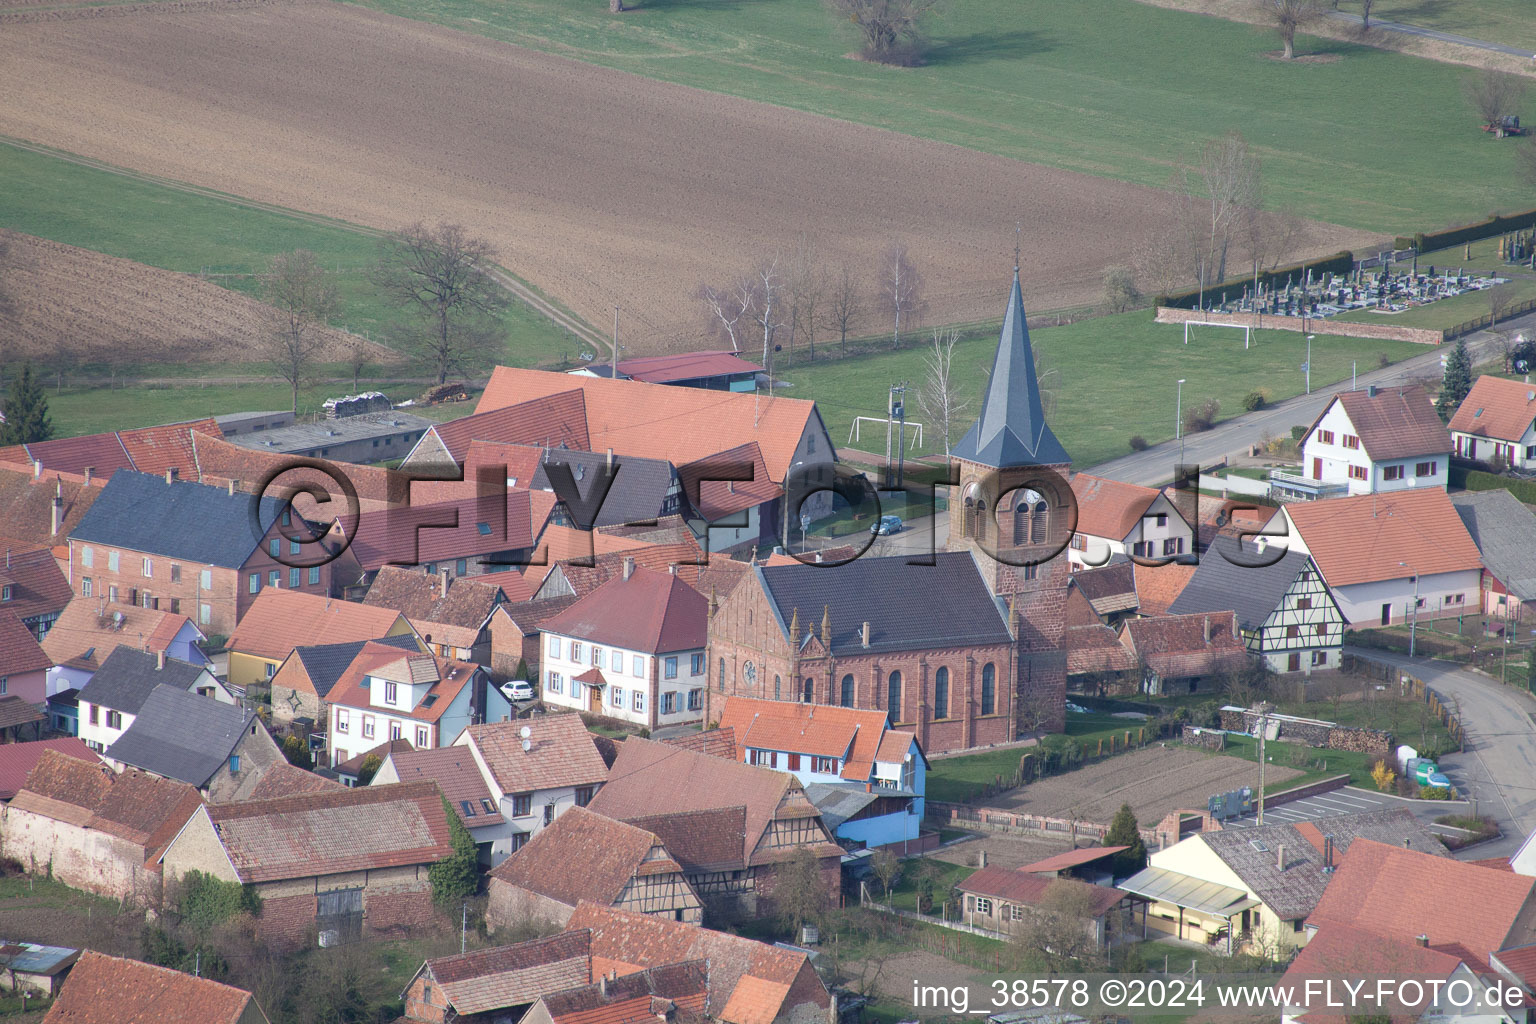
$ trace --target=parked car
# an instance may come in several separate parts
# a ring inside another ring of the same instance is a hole
[[[883,515],[877,524],[872,525],[870,532],[883,536],[900,532],[904,527],[902,519],[894,515]]]
[[[535,697],[531,682],[524,680],[512,680],[502,685],[501,691],[509,701],[517,702],[531,700]]]

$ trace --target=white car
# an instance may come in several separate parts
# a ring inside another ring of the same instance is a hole
[[[534,696],[532,685],[528,680],[514,680],[502,685],[500,689],[503,694],[509,701],[516,702],[532,700]]]

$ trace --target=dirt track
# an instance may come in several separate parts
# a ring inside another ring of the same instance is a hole
[[[1085,821],[1109,823],[1122,803],[1130,803],[1143,827],[1152,827],[1169,812],[1182,809],[1205,810],[1208,796],[1246,786],[1257,787],[1257,764],[1240,758],[1207,754],[1187,748],[1153,746],[1112,757],[1064,775],[1031,783],[991,802],[996,806],[1051,817],[1073,817]],[[1272,765],[1266,768],[1266,783],[1284,781],[1302,774],[1294,769]]]
[[[660,83],[364,10],[320,3],[8,25],[0,36],[0,132],[167,177],[376,227],[395,228],[416,219],[456,219],[492,237],[506,266],[596,325],[609,324],[615,303],[625,308],[621,333],[635,350],[695,346],[701,318],[691,295],[701,280],[727,278],[754,257],[810,233],[828,258],[873,279],[873,260],[895,237],[906,241],[927,279],[931,321],[995,316],[1004,293],[1017,221],[1022,223],[1027,302],[1039,309],[1096,301],[1104,266],[1123,261],[1157,207],[1157,191],[1028,164],[821,117]],[[1359,236],[1319,225],[1308,248],[1335,250]]]
[[[248,362],[265,358],[262,346],[272,309],[259,301],[196,278],[21,234],[5,232],[10,242],[6,283],[18,306],[15,317],[2,319],[6,358],[45,357],[64,349],[82,363],[107,361],[109,352],[119,352],[136,361],[191,362]],[[327,327],[318,359],[341,362],[355,346],[367,346],[375,362],[394,363],[399,355],[379,344]]]

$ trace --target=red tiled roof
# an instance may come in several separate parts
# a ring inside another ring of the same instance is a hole
[[[1087,847],[1052,856],[1020,867],[1017,871],[1040,874],[1054,874],[1060,871],[1096,861],[1113,855],[1129,848],[1124,846],[1111,846],[1107,847]]]
[[[132,462],[117,433],[110,432],[71,438],[64,438],[0,448],[0,461],[20,465],[42,462],[45,468],[83,474],[84,469],[91,468],[94,475],[104,480],[118,469],[133,469]]]
[[[706,522],[714,522],[722,518],[782,497],[783,488],[770,477],[760,447],[755,440],[678,467],[678,475],[691,504]],[[726,479],[741,476],[748,479]]]
[[[585,597],[605,583],[621,575],[626,561],[632,559],[637,568],[673,574],[702,593],[710,585],[717,585],[725,580],[724,565],[747,567],[742,563],[716,556],[707,568],[700,564],[707,561],[698,544],[691,538],[674,543],[650,544],[592,555],[579,556],[559,563],[560,575],[577,597]],[[553,592],[552,587],[545,587],[546,596]],[[705,583],[707,572],[709,578],[714,583]]]
[[[135,960],[109,956],[86,949],[71,969],[53,1006],[44,1018],[44,1024],[241,1024],[253,999],[249,992],[217,982]]]
[[[467,727],[455,744],[472,743],[478,750],[498,788],[504,793],[520,793],[553,788],[594,785],[608,779],[608,770],[578,714],[545,714],[523,721],[474,724]],[[521,731],[525,727],[529,730],[530,748],[523,750]]]
[[[718,727],[704,732],[688,732],[678,736],[662,739],[663,743],[678,746],[711,756],[719,757],[729,760],[739,760],[740,756],[733,727]],[[617,757],[617,746],[612,753]]]
[[[387,760],[392,764],[399,782],[431,781],[437,784],[462,822],[471,827],[492,824],[502,824],[503,820],[495,809],[495,800],[468,747],[449,746],[432,749],[410,750],[390,753]],[[464,806],[466,802],[470,805],[467,812]]]
[[[575,560],[584,565],[591,565],[596,557],[611,553],[632,551],[656,546],[654,542],[595,530],[588,531],[566,526],[550,524],[539,539],[537,548],[523,571],[534,591],[558,563],[569,572],[568,561]],[[679,536],[676,543],[684,543]]]
[[[208,815],[217,828],[222,844],[243,883],[314,877],[382,868],[436,863],[452,852],[441,790],[432,782],[410,782],[391,785],[374,785],[267,800],[209,806]]]
[[[146,863],[155,858],[203,802],[195,789],[185,783],[164,779],[132,769],[114,775],[94,754],[87,758],[78,758],[56,750],[44,751],[9,807],[117,836],[146,849]]]
[[[1127,620],[1122,626],[1121,643],[1135,656],[1143,661],[1162,678],[1177,678],[1215,674],[1240,668],[1247,662],[1245,643],[1236,635],[1235,612],[1211,612],[1159,616]]]
[[[1070,484],[1078,505],[1077,533],[1118,541],[1128,536],[1161,493],[1156,489],[1112,480],[1079,472],[1071,478]]]
[[[45,546],[29,550],[6,551],[4,563],[0,570],[0,582],[11,587],[11,598],[0,605],[0,609],[8,609],[22,619],[38,615],[62,612],[72,598],[73,591],[51,550]]]
[[[239,621],[228,642],[232,651],[275,660],[285,658],[295,647],[373,639],[391,634],[402,617],[398,611],[279,588],[265,588],[256,598]]]
[[[491,401],[491,388],[495,383],[495,374],[481,398],[474,414],[435,425],[431,429],[456,462],[462,463],[472,441],[486,441],[555,448],[562,447],[585,451],[591,450],[585,396],[582,388],[573,386],[577,378],[562,374],[543,374],[564,383],[563,387],[545,389],[543,393],[519,391],[504,401]]]
[[[42,641],[42,647],[55,664],[67,664],[94,669],[119,645],[154,652],[166,651],[171,638],[191,621],[185,615],[124,604],[109,604],[100,599],[76,596],[66,607]],[[115,618],[122,614],[121,624]]]
[[[1513,443],[1519,441],[1536,421],[1536,387],[1520,381],[1484,375],[1479,377],[1449,422],[1449,430]]]
[[[1065,630],[1062,642],[1067,658],[1067,670],[1069,675],[1128,671],[1135,667],[1135,656],[1123,645],[1114,629],[1105,624],[1070,627]]]
[[[1338,393],[1301,440],[1303,446],[1335,403],[1342,406],[1366,453],[1373,460],[1393,459],[1436,454],[1448,454],[1452,447],[1451,438],[1423,387],[1413,385],[1404,387],[1376,388],[1373,396],[1369,390]]]
[[[86,488],[80,475],[47,470],[35,478],[30,467],[0,465],[0,536],[19,546],[47,546],[60,544],[76,526],[100,493],[106,481],[105,475],[95,477],[91,486]],[[52,529],[52,503],[55,496],[63,499],[63,516],[60,530],[55,534]]]
[[[482,627],[501,598],[500,589],[477,576],[449,577],[445,595],[442,576],[429,575],[418,569],[387,565],[378,571],[362,603],[372,607],[392,608],[405,615],[425,638],[430,637],[430,642],[465,648],[473,647]]]
[[[728,696],[719,720],[720,728],[734,728],[738,748],[742,755],[750,748],[838,758],[844,761],[842,777],[858,783],[870,780],[888,721],[887,714],[879,711]],[[903,753],[912,738],[911,734],[904,734]]]
[[[45,751],[51,750],[88,763],[99,760],[83,741],[75,737],[63,737],[38,741],[6,744],[0,744],[0,801],[10,800],[25,785],[28,775],[38,762]]]
[[[337,493],[338,485],[325,471],[295,464],[294,457],[275,452],[265,452],[232,443],[215,434],[194,429],[191,438],[197,461],[200,483],[224,487],[233,479],[237,490],[252,492],[265,480],[272,479],[281,471],[282,484],[297,487],[312,484],[342,503],[342,508],[319,504],[302,491],[294,495],[294,509],[305,518],[318,522],[328,522],[346,513],[345,495]],[[357,495],[358,511],[365,512],[410,502],[411,488],[404,476],[382,467],[329,461],[330,470],[343,476]]]
[[[1508,970],[1524,981],[1528,988],[1536,989],[1536,943],[1499,950],[1496,955],[1499,962]]]
[[[747,807],[736,806],[626,817],[627,823],[655,834],[662,840],[669,854],[689,872],[713,872],[742,869],[745,865],[742,850],[746,827]]]
[[[1198,567],[1194,565],[1171,563],[1154,567],[1135,563],[1133,570],[1138,610],[1145,615],[1156,615],[1163,614],[1189,583]]]
[[[584,393],[588,441],[587,450],[613,449],[617,453],[636,457],[666,459],[678,466],[756,440],[773,481],[784,480],[804,432],[816,413],[813,401],[596,378],[500,366],[495,369],[477,406],[477,413],[527,403],[529,399],[567,392],[575,385]]]
[[[517,603],[529,600],[533,593],[532,583],[522,568],[499,572],[482,574],[471,578],[477,582],[499,588],[507,603]]]
[[[349,551],[364,570],[375,570],[387,565],[413,565],[533,547],[557,500],[551,492],[509,489],[503,493],[465,497],[431,504],[415,503],[402,507],[376,510],[358,515]]]
[[[0,729],[3,729],[45,721],[45,716],[37,707],[18,695],[11,694],[0,697]]]
[[[554,1024],[653,1024],[658,1020],[684,1022],[705,1020],[708,966],[703,960],[661,965],[621,977],[545,995],[538,1001],[543,1012],[529,1011],[539,1016],[546,1014]]]
[[[500,883],[539,894],[573,908],[585,899],[605,906],[616,903],[633,879],[645,869],[646,873],[682,871],[678,864],[668,857],[648,861],[652,849],[663,845],[655,834],[577,806],[569,808],[490,873],[492,884]]]
[[[173,425],[149,427],[120,431],[119,437],[135,469],[141,472],[162,475],[169,469],[175,468],[182,479],[196,479],[198,474],[197,458],[191,434],[195,431],[209,436],[222,438],[222,433],[215,419],[207,418]]]
[[[571,930],[540,939],[427,960],[423,966],[447,997],[456,1013],[463,1016],[485,1013],[536,1001],[543,994],[589,983],[591,979],[590,934],[587,930]]]
[[[18,675],[42,671],[52,667],[54,663],[17,615],[7,607],[0,606],[0,668],[8,675]]]
[[[335,770],[340,774],[356,775],[361,771],[363,763],[370,755],[377,755],[381,761],[392,754],[414,750],[409,740],[402,738],[394,738],[383,742],[369,749],[356,754],[335,766]]]
[[[330,791],[345,788],[341,783],[280,761],[267,768],[245,799],[250,800],[265,800],[300,794]]]
[[[478,667],[473,663],[426,654],[411,654],[389,646],[371,641],[365,645],[333,686],[326,699],[330,704],[350,708],[360,713],[367,713],[372,707],[368,676],[387,672],[398,663],[423,662],[435,667],[436,679],[416,705],[403,715],[423,722],[436,722],[449,710],[460,693],[472,680]],[[392,708],[390,714],[402,715],[400,709]]]
[[[706,642],[708,601],[676,575],[637,568],[626,581],[620,574],[543,623],[542,631],[579,638],[604,645],[657,654],[704,648]]]
[[[1442,573],[1481,569],[1481,555],[1445,491],[1433,487],[1289,504],[1279,514],[1290,518],[1328,584],[1332,587]]]
[[[705,350],[671,355],[643,357],[620,360],[618,366],[619,373],[634,379],[656,384],[674,381],[757,372],[762,372],[763,368],[742,358],[733,352],[721,350]]]
[[[1478,958],[1461,956],[1457,947],[1440,948],[1432,939],[1429,947],[1419,946],[1415,940],[1419,932],[1385,935],[1373,930],[1335,922],[1318,930],[1285,972],[1284,978],[1289,982],[1312,977],[1412,977],[1420,979],[1447,978],[1464,959],[1472,969],[1479,969]]]
[[[1127,895],[1120,890],[1067,879],[1056,878],[1017,869],[990,866],[979,869],[955,885],[961,891],[1024,905],[1042,904],[1053,887],[1083,887],[1091,894],[1094,917],[1100,916],[1120,902]]]

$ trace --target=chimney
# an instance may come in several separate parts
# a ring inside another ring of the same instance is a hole
[[[176,482],[178,475],[178,470],[174,467],[170,467],[166,469],[165,476],[165,480],[168,485]]]
[[[233,478],[229,478],[227,482],[227,492],[229,496],[233,497],[235,493],[237,481]]]
[[[1417,945],[1424,948],[1428,948],[1429,942],[1427,934],[1419,934],[1416,938]]]
[[[673,562],[668,564],[668,570],[670,575],[676,576],[677,572],[677,563]]]
[[[62,485],[60,481],[56,487],[56,494],[52,501],[51,522],[51,536],[57,537],[61,531],[63,514]]]
[[[611,468],[613,463],[613,450],[611,446],[606,449],[606,466]]]
[[[1324,836],[1324,863],[1323,867],[1325,872],[1332,872],[1334,869],[1334,836],[1330,833]]]
[[[604,998],[606,998],[608,994],[608,978],[607,974],[603,974],[598,981],[600,995]]]
[[[635,559],[631,556],[625,556],[622,561],[622,578],[626,581],[630,579],[635,569]]]
[[[866,793],[872,793],[872,786],[873,786],[872,782],[866,781]]]
[[[165,666],[165,654],[164,650],[159,650],[156,655],[157,671],[162,671]]]
[[[90,466],[86,466],[83,470],[84,486],[88,487],[92,485],[92,480],[94,471],[94,467]]]
[[[1209,615],[1205,615],[1203,622],[1203,633],[1204,643],[1208,646],[1211,642],[1211,627]]]
[[[449,571],[446,567],[439,570],[440,592],[440,598],[446,598],[449,586]]]
[[[1284,872],[1286,866],[1285,857],[1285,848],[1283,844],[1277,845],[1277,870]]]
[[[1404,836],[1402,844],[1405,849],[1410,847],[1410,837]]]
[[[1373,384],[1368,386],[1368,390],[1367,393],[1369,398],[1374,398],[1378,396],[1378,386]]]
[[[41,461],[33,461],[33,479],[36,480],[40,479],[43,467]]]
[[[987,851],[984,849],[979,852],[979,861],[978,866],[984,869],[987,865]]]
[[[869,621],[862,622],[861,637],[862,646],[867,650],[870,645],[871,625]]]

